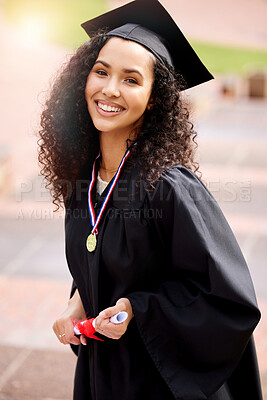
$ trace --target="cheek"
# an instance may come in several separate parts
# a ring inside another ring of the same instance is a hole
[[[90,98],[95,92],[98,88],[97,86],[97,82],[92,75],[89,75],[87,79],[85,90],[85,94],[86,100]]]
[[[85,96],[86,100],[88,99],[91,93],[92,86],[91,81],[92,80],[88,78],[87,81],[85,89]]]
[[[149,97],[146,93],[142,93],[144,94],[137,96],[137,98],[135,100],[135,106],[136,112],[142,113],[146,110],[149,99]]]

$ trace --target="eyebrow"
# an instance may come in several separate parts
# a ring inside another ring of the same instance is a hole
[[[129,73],[136,73],[143,79],[144,79],[143,75],[138,70],[134,69],[123,69],[123,72],[128,74]],[[95,63],[95,65],[99,63],[103,65],[107,68],[111,68],[111,66],[107,63],[106,62],[101,60],[97,60]]]

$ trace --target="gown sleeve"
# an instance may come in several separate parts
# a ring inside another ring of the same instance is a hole
[[[160,238],[166,261],[162,268],[167,274],[159,286],[151,291],[137,291],[125,296],[130,300],[138,330],[147,349],[158,370],[177,399],[190,400],[206,399],[218,390],[235,369],[260,318],[252,282],[247,266],[236,240],[220,208],[206,187],[193,172],[181,166],[177,166],[164,174],[154,192],[147,196],[147,207],[158,212],[159,217],[153,219],[153,226]]]

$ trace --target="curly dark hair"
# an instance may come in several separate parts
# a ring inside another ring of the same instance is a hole
[[[59,208],[62,202],[70,193],[75,184],[81,170],[87,161],[95,158],[99,150],[99,136],[89,114],[85,97],[85,88],[88,75],[94,64],[102,47],[111,39],[105,32],[98,32],[92,39],[81,46],[63,69],[54,84],[41,116],[41,128],[39,132],[40,137],[38,141],[38,161],[42,168],[41,173],[47,181],[46,187],[50,190],[55,205]],[[137,145],[133,149],[130,157],[133,163],[138,156],[142,166],[140,178],[151,184],[159,179],[163,171],[179,163],[195,172],[199,169],[198,163],[193,160],[197,146],[195,139],[197,134],[193,129],[193,125],[189,120],[189,112],[181,97],[181,92],[186,86],[183,78],[170,67],[155,59],[154,66],[154,80],[152,91],[153,105],[151,109],[146,111],[142,128],[138,135]]]

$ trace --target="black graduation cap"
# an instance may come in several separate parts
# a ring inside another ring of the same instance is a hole
[[[201,61],[183,34],[167,11],[158,0],[136,0],[97,17],[86,22],[81,25],[90,37],[100,29],[106,28],[109,29],[108,35],[115,36],[134,41],[144,46],[152,52],[161,62],[171,64],[183,76],[187,84],[186,87],[190,88],[214,78]]]

